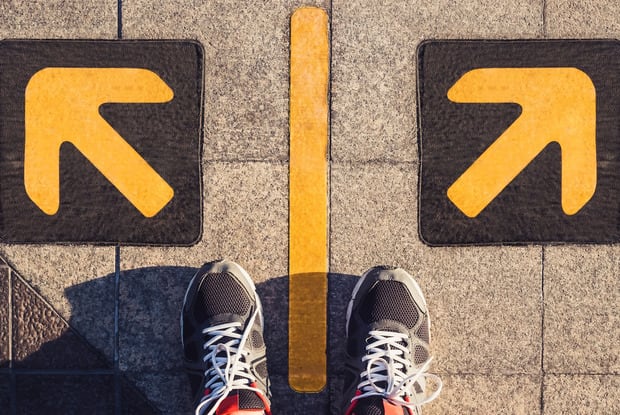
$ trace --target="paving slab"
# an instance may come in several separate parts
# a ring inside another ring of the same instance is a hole
[[[553,373],[620,373],[620,348],[617,343],[620,336],[620,317],[618,313],[618,305],[620,301],[620,246],[566,246],[566,247],[545,247],[545,262],[544,279],[545,293],[544,362],[546,371]]]
[[[612,415],[620,413],[620,375],[550,375],[545,377],[544,398],[544,414],[561,414],[570,413],[585,414]]]
[[[0,408],[4,408],[6,409],[10,408],[10,377],[7,375],[0,375]]]
[[[528,375],[491,376],[469,375],[441,375],[444,385],[440,397],[431,403],[424,407],[424,415],[475,414],[479,413],[490,414],[501,414],[528,415],[540,412],[540,380],[538,376]]]
[[[159,371],[157,372],[125,372],[125,376],[134,383],[157,409],[162,415],[193,414],[191,398],[190,384],[185,373],[178,371]],[[130,397],[124,394],[124,398]],[[129,415],[135,412],[128,412]]]
[[[280,375],[270,376],[272,383],[272,410],[274,414],[286,414],[290,413],[309,414],[330,414],[329,390],[325,389],[319,393],[305,394],[296,393],[290,387],[288,383],[288,375],[284,376]]]
[[[62,318],[68,322],[111,361],[113,352],[114,324],[114,248],[108,247],[31,245],[12,245],[0,244],[0,254],[27,283],[31,284],[44,299],[49,302]]]
[[[42,375],[16,375],[16,392],[17,414],[29,415],[35,413],[80,414],[86,413],[93,414],[109,414],[114,413],[114,376]]]
[[[105,369],[109,365],[104,356],[93,349],[84,341],[79,334],[70,328],[66,321],[62,319],[48,303],[28,286],[24,282],[19,276],[14,275],[11,282],[12,308],[13,367],[17,368],[38,369]]]
[[[204,158],[210,160],[288,160],[289,19],[293,11],[301,5],[327,7],[328,1],[305,1],[297,0],[284,2],[276,0],[250,4],[242,0],[198,2],[186,0],[171,2],[167,1],[125,0],[123,4],[123,38],[187,38],[200,40],[205,48],[205,69]]]
[[[288,271],[288,165],[281,163],[251,162],[207,162],[203,168],[204,182],[204,212],[203,239],[196,246],[187,248],[127,247],[121,249],[121,266],[123,270],[154,266],[164,266],[168,265],[198,267],[208,261],[223,258],[235,261],[242,265],[257,283],[276,276],[286,275]]]
[[[415,161],[417,157],[416,92],[416,49],[421,39],[438,38],[533,38],[542,35],[542,3],[537,0],[503,3],[500,8],[494,1],[458,2],[447,0],[427,2],[398,1],[386,0],[370,2],[358,0],[333,0],[332,6],[331,155],[335,161],[388,160],[397,161]]]
[[[372,265],[387,264],[403,267],[418,279],[428,301],[432,323],[432,353],[435,357],[434,368],[451,373],[483,373],[498,374],[521,373],[535,374],[540,372],[541,298],[541,247],[476,247],[430,248],[421,243],[417,235],[417,170],[412,163],[393,164],[373,163],[332,164],[331,207],[331,271],[346,274],[359,275]]]
[[[140,268],[121,272],[120,278],[119,358],[120,369],[124,371],[157,371],[173,369],[182,370],[183,358],[180,340],[180,330],[179,319],[185,291],[190,280],[198,268],[168,266],[162,267]]]
[[[136,387],[134,382],[125,374],[120,383],[120,403],[121,413],[124,415],[150,415],[161,414],[161,410],[155,406],[152,400],[146,398],[140,390]],[[167,387],[166,382],[160,382],[161,387]],[[177,396],[176,401],[177,405],[181,398]]]
[[[116,37],[117,17],[117,0],[86,0],[59,0],[43,1],[39,0],[26,2],[18,1],[3,1],[0,5],[0,38],[112,38]]]
[[[618,38],[620,34],[620,21],[617,17],[620,13],[620,4],[615,0],[582,1],[576,0],[545,0],[546,32],[548,37],[569,38]]]

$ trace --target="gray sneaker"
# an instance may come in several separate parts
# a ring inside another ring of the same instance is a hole
[[[194,399],[195,415],[202,415],[242,413],[253,414],[270,414],[270,395],[266,359],[266,349],[263,337],[263,318],[261,304],[250,276],[238,264],[228,261],[218,261],[204,264],[190,282],[184,300],[181,318],[181,332],[186,368],[191,383]]]
[[[442,384],[438,376],[426,373],[431,361],[429,357],[430,320],[425,300],[420,288],[411,275],[399,268],[381,266],[372,268],[362,276],[354,289],[347,311],[347,358],[343,409],[347,415],[420,415],[422,405],[436,398],[440,392]],[[429,378],[433,380],[435,389],[431,394],[426,394],[426,382]]]

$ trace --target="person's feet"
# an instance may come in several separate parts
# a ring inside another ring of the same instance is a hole
[[[181,318],[181,332],[186,368],[192,387],[196,415],[230,415],[234,414],[253,415],[270,414],[270,395],[266,361],[266,349],[263,337],[263,318],[261,304],[252,281],[247,272],[234,262],[226,261],[216,261],[204,265],[196,274],[190,283],[185,296]]]
[[[401,269],[386,267],[373,267],[365,273],[355,287],[347,313],[347,355],[344,399],[345,415],[421,415],[421,406],[436,398],[441,389],[441,381],[437,376],[426,373],[431,360],[429,356],[430,322],[426,302],[418,285],[410,274]],[[427,394],[425,382],[432,378],[436,388],[433,393]]]

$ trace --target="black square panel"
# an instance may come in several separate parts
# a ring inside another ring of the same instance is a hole
[[[489,244],[502,243],[607,243],[620,241],[620,54],[620,42],[607,40],[481,41],[426,41],[418,49],[420,178],[419,228],[422,240],[431,245]]]
[[[120,41],[14,40],[0,43],[0,215],[0,236],[4,242],[187,245],[195,243],[201,236],[202,221],[201,164],[203,53],[199,43],[186,41]]]

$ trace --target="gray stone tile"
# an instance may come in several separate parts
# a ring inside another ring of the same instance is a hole
[[[87,343],[58,315],[54,309],[20,278],[13,273],[11,282],[12,306],[12,343],[14,367],[32,369],[106,369],[111,365],[101,354],[96,351]],[[108,356],[109,361],[112,362],[112,356]]]
[[[250,273],[256,282],[260,282],[275,276],[286,275],[288,270],[288,164],[250,163],[218,163],[207,166],[205,177],[205,221],[203,242],[208,251],[220,257],[236,258]]]
[[[197,269],[188,267],[179,267],[167,266],[135,269],[122,271],[120,278],[119,356],[121,369],[127,371],[139,371],[143,370],[156,371],[171,369],[182,369],[183,359],[180,337],[179,318],[186,287]]]
[[[94,0],[49,0],[47,1],[4,1],[0,3],[0,38],[115,38],[117,31],[117,0],[98,1]]]
[[[620,246],[567,246],[545,248],[545,320],[545,343],[544,362],[547,372],[562,373],[620,373],[620,349],[617,342],[620,337],[620,317],[618,313],[618,305],[620,301]]]
[[[405,268],[418,280],[428,301],[433,326],[431,350],[435,358],[433,369],[452,373],[505,374],[521,373],[536,374],[540,371],[541,297],[541,247],[472,247],[430,248],[420,242],[417,231],[417,176],[414,164],[336,164],[332,166],[331,205],[330,272],[359,276],[372,265],[389,264]]]
[[[158,372],[128,372],[124,374],[145,394],[152,404],[163,415],[170,415],[193,414],[192,409],[192,401],[190,386],[187,376],[183,373],[178,371],[162,371]],[[133,414],[132,411],[127,414]]]
[[[0,265],[0,368],[8,366],[10,357],[10,343],[9,339],[10,333],[9,325],[10,307],[10,293],[9,268]]]
[[[296,413],[303,414],[310,414],[325,415],[329,414],[330,397],[328,389],[326,389],[318,393],[298,393],[289,388],[287,376],[278,375],[274,376],[270,375],[272,395],[272,412],[275,414],[292,414]]]
[[[4,408],[8,411],[10,407],[10,377],[7,375],[0,375],[0,408]]]
[[[620,35],[620,21],[617,17],[620,13],[620,3],[615,0],[582,1],[576,0],[546,0],[546,31],[548,37],[577,38],[618,38]]]
[[[208,261],[220,258],[224,258],[238,262],[246,269],[256,282],[262,282],[274,277],[286,275],[288,271],[288,165],[277,163],[249,162],[209,162],[204,167],[204,216],[203,239],[195,246],[186,248],[128,247],[121,250],[122,269],[133,269],[143,267],[171,265],[197,267]]]
[[[366,164],[359,163],[347,164],[333,163],[331,168],[330,235],[330,272],[359,275],[372,266],[383,263],[407,262],[411,256],[418,257],[424,249],[418,238],[417,229],[417,168],[413,163],[393,164],[372,163]]]
[[[121,414],[126,415],[152,415],[161,413],[152,402],[149,401],[137,387],[124,377],[120,383],[121,392],[120,397]],[[169,388],[165,381],[162,381],[160,380],[156,386],[158,388]],[[175,400],[179,400],[178,396]]]
[[[301,5],[326,5],[328,1],[314,1],[304,2],[297,0],[284,2],[273,0],[259,3],[253,2],[223,0],[204,2],[187,0],[174,2],[163,1],[128,0],[123,2],[123,26],[124,36],[130,38],[191,38],[200,40],[205,48],[205,128],[204,157],[209,160],[288,160],[289,19],[293,11]]]
[[[442,391],[437,399],[423,408],[425,415],[490,414],[503,414],[526,415],[540,413],[540,380],[537,376],[517,375],[504,376],[458,375],[441,375],[444,386]]]
[[[502,3],[501,7],[492,2],[456,2],[449,0],[419,2],[385,0],[372,2],[343,0],[334,2],[332,15],[331,154],[334,160],[381,160],[412,161],[417,159],[416,94],[416,49],[421,39],[436,38],[532,38],[542,35],[542,3],[537,0]]]
[[[620,376],[616,375],[606,376],[584,375],[550,375],[545,377],[544,398],[544,414],[563,414],[570,413],[585,414],[612,415],[620,413]]]
[[[90,343],[111,359],[113,347],[114,329],[114,257],[114,247],[63,246],[41,245],[14,245],[0,244],[0,254],[45,300],[49,302],[62,318],[67,321]]]
[[[17,415],[28,415],[36,413],[59,414],[109,414],[114,413],[114,380],[113,376],[39,375],[18,375],[16,382],[16,395]]]

